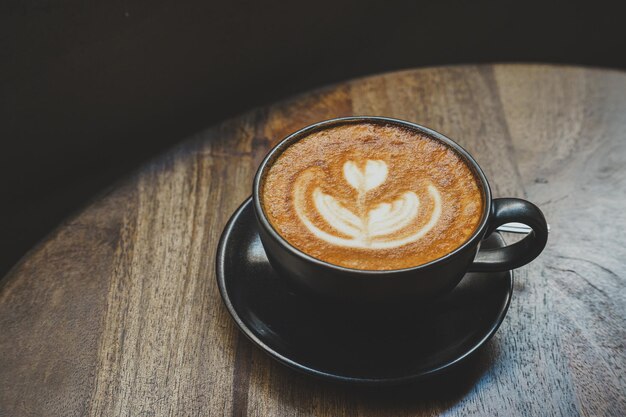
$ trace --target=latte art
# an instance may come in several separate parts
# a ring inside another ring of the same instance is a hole
[[[418,214],[420,199],[414,192],[408,191],[391,202],[382,202],[372,209],[367,209],[365,203],[367,192],[381,185],[386,180],[388,171],[387,164],[379,160],[367,160],[363,172],[358,168],[355,162],[349,161],[344,164],[343,173],[345,180],[358,192],[354,204],[355,212],[345,207],[333,196],[325,193],[318,187],[314,188],[312,195],[315,207],[325,222],[340,233],[350,238],[344,238],[320,229],[308,217],[305,209],[307,188],[306,174],[296,182],[295,189],[294,206],[299,218],[313,235],[333,245],[356,248],[371,249],[388,249],[412,243],[427,234],[437,222],[441,214],[441,196],[436,187],[431,184],[428,185],[428,192],[434,203],[434,208],[427,223],[403,237],[396,235],[411,226]]]
[[[418,132],[391,125],[360,123],[329,128],[315,132],[291,144],[271,164],[263,177],[260,194],[263,211],[273,227],[288,243],[306,254],[332,264],[356,269],[375,270],[401,269],[426,263],[448,254],[462,244],[473,234],[482,216],[483,196],[475,176],[459,154],[442,142]]]
[[[387,164],[383,161],[377,160],[366,160],[365,168],[362,172],[353,161],[346,162],[343,166],[343,173],[344,177],[349,184],[360,193],[364,193],[381,185],[386,180],[388,172]]]

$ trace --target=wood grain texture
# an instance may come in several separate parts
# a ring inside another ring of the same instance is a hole
[[[146,166],[67,221],[28,254],[0,283],[0,416],[164,415],[347,416],[519,415],[614,416],[626,415],[626,96],[626,75],[619,72],[555,66],[497,65],[412,70],[361,79],[333,86],[254,111],[206,130]],[[487,174],[495,195],[525,197],[542,207],[553,229],[547,248],[535,262],[518,270],[513,301],[508,315],[494,339],[462,367],[429,383],[381,391],[336,385],[294,373],[263,354],[236,330],[219,298],[214,275],[214,257],[218,238],[230,214],[250,193],[253,175],[264,153],[286,134],[318,120],[355,114],[389,116],[410,120],[434,128],[457,141],[474,155]]]

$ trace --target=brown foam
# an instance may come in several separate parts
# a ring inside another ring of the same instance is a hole
[[[481,190],[473,173],[457,152],[443,143],[422,134],[395,126],[363,123],[336,127],[314,133],[291,145],[277,158],[269,169],[262,183],[261,198],[264,210],[272,226],[292,245],[311,256],[336,265],[363,270],[386,270],[406,268],[423,264],[444,256],[464,243],[474,232],[480,220],[484,204]],[[369,236],[368,213],[386,203],[401,202],[406,193],[413,193],[420,201],[414,217],[406,213],[401,228],[378,236]],[[376,161],[370,168],[385,165],[388,172],[383,182],[375,181],[374,187],[365,191],[348,182],[343,169],[349,161],[353,162],[361,174],[368,172],[366,166],[367,160]],[[316,192],[341,210],[345,216],[334,217],[321,213],[313,197]],[[364,225],[355,228],[364,231],[366,236],[353,234],[352,218],[360,218]],[[432,188],[437,190],[441,200],[440,215],[432,226],[437,204]],[[419,234],[419,230],[428,230],[421,237],[409,243],[393,246]],[[318,236],[332,236],[332,243]],[[432,228],[428,229],[429,220]]]

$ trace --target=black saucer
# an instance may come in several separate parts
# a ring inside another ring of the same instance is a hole
[[[371,314],[310,299],[285,287],[269,265],[260,241],[250,198],[234,214],[224,230],[217,253],[217,275],[218,285],[226,307],[240,329],[251,341],[275,359],[299,371],[338,381],[370,385],[386,385],[415,381],[441,372],[464,360],[492,337],[505,317],[511,297],[513,285],[513,273],[469,273],[451,293],[428,306],[403,308],[400,316],[396,312],[388,317],[383,311]],[[483,241],[483,247],[504,246],[504,241],[498,233]]]

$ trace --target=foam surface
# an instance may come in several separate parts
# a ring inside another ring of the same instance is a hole
[[[273,227],[294,246],[312,256],[334,264],[358,269],[377,270],[400,269],[425,263],[445,255],[465,242],[477,227],[483,208],[482,194],[473,173],[454,150],[436,140],[416,132],[397,127],[364,123],[338,127],[315,133],[290,146],[271,166],[262,184],[262,205]]]

